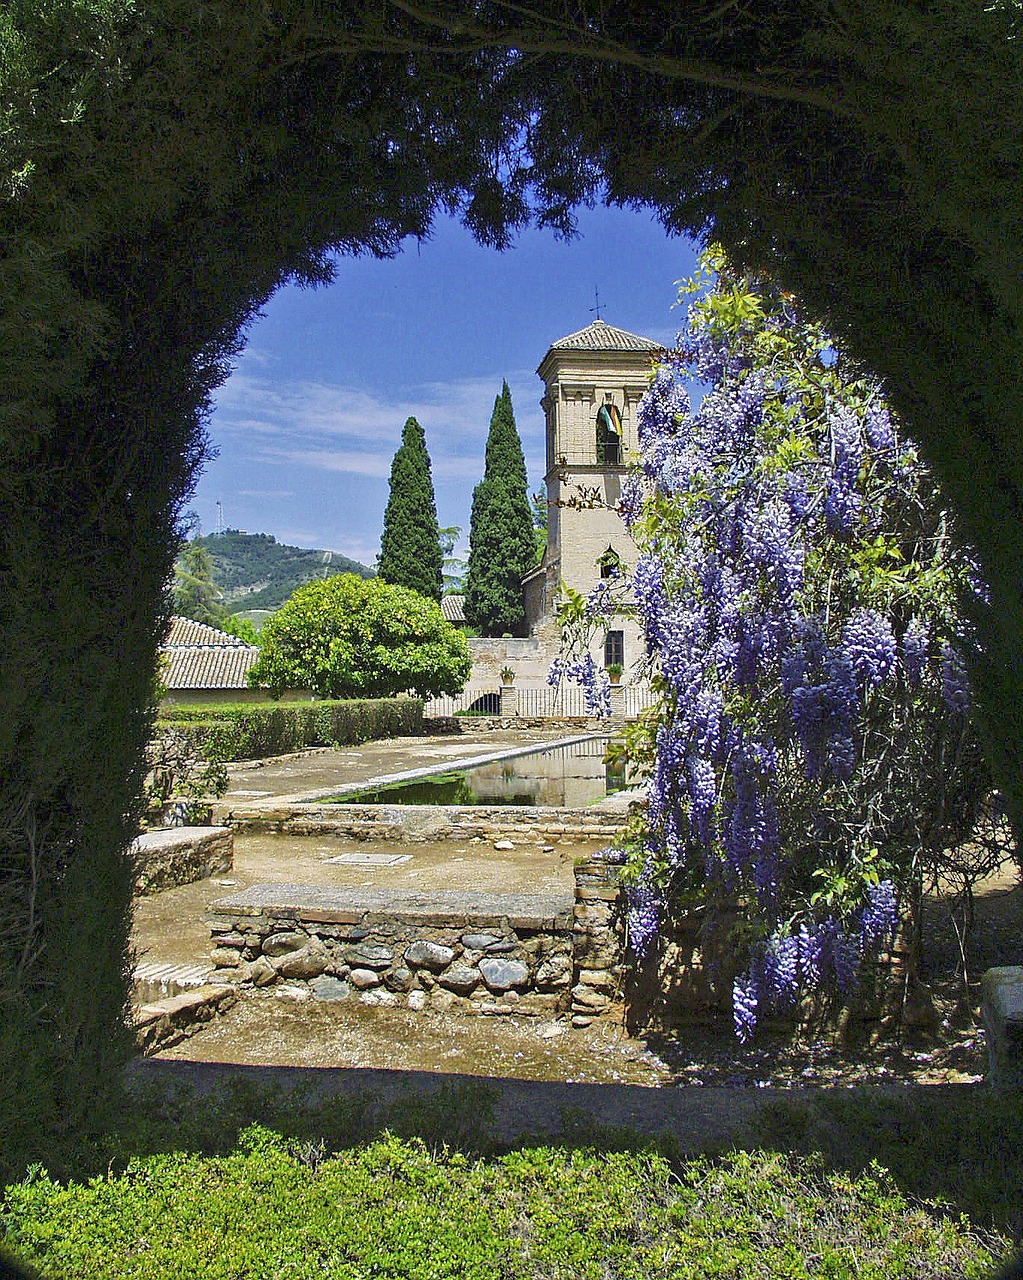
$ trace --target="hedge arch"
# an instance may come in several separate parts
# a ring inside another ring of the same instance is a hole
[[[564,233],[575,203],[596,197],[653,206],[670,230],[716,235],[735,261],[769,268],[890,383],[893,399],[937,467],[991,581],[992,606],[979,618],[987,653],[976,673],[996,766],[1017,831],[1023,831],[1018,742],[1023,741],[1023,503],[1020,190],[1021,56],[1016,4],[789,3],[737,11],[694,0],[681,27],[676,3],[588,5],[584,23],[511,4],[397,0],[362,5],[298,0],[12,0],[0,15],[0,386],[0,504],[0,1051],[4,1064],[0,1133],[6,1174],[39,1157],[59,1171],[69,1151],[108,1125],[131,1044],[125,1027],[131,870],[125,851],[139,813],[140,761],[152,718],[151,674],[165,618],[177,519],[205,454],[208,404],[259,305],[285,280],[327,281],[333,253],[395,253],[404,238],[426,235],[435,209],[456,209],[480,240],[500,247],[530,218]]]

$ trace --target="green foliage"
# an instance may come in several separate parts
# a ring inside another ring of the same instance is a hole
[[[535,1146],[483,1161],[387,1135],[364,1148],[330,1155],[295,1143],[258,1124],[245,1129],[231,1155],[201,1158],[180,1151],[133,1160],[123,1174],[62,1186],[42,1172],[9,1190],[1,1219],[5,1242],[28,1261],[69,1279],[154,1280],[168,1275],[262,1277],[307,1273],[342,1278],[373,1275],[408,1278],[583,1276],[615,1275],[623,1280],[644,1280],[652,1274],[736,1276],[757,1280],[912,1276],[929,1280],[952,1274],[980,1277],[992,1259],[963,1223],[946,1220],[934,1206],[911,1204],[878,1166],[854,1178],[828,1173],[818,1161],[740,1152],[717,1161],[694,1159],[677,1168],[656,1154]]]
[[[385,738],[416,735],[422,733],[423,703],[415,699],[395,699],[354,700],[261,704],[234,704],[221,707],[199,706],[180,706],[163,715],[157,724],[157,733],[172,732],[185,735],[205,758],[219,762],[262,758],[317,746],[338,746]]]
[[[409,417],[404,425],[401,444],[393,459],[389,484],[389,497],[384,516],[378,574],[383,582],[416,590],[425,597],[439,601],[443,591],[443,558],[430,465],[423,429],[414,417]]]
[[[194,540],[183,546],[175,562],[172,592],[172,609],[175,614],[220,629],[229,615],[221,601],[223,595],[213,582],[213,565],[211,556],[200,541]]]
[[[407,691],[426,698],[462,690],[472,665],[466,639],[444,619],[438,604],[407,588],[392,586],[380,580],[364,580],[351,575],[343,575],[303,587],[264,625],[261,656],[249,673],[251,686],[265,685],[277,696],[290,688],[309,688],[319,697],[387,697]]]
[[[235,636],[254,646],[258,646],[260,642],[260,635],[251,619],[232,614],[228,614],[220,624],[220,629],[227,634]]]
[[[527,487],[525,463],[515,423],[509,387],[506,382],[495,402],[488,436],[484,477],[474,490],[470,526],[470,545],[464,609],[466,621],[484,635],[523,634],[526,626],[521,579],[536,565],[537,546]]]
[[[201,802],[187,807],[188,814],[199,821],[209,799],[220,797],[227,789],[228,777],[223,756],[215,761],[201,757],[197,750],[194,736],[187,731],[159,725],[147,751],[148,772],[145,780],[144,791],[147,821],[159,826],[168,802],[173,800]]]
[[[364,577],[373,577],[372,570],[336,552],[300,548],[280,543],[270,534],[246,534],[232,529],[223,533],[207,535],[193,542],[206,550],[212,565],[212,577],[225,608],[239,610],[276,609],[299,587],[311,581],[341,573],[354,573]]]

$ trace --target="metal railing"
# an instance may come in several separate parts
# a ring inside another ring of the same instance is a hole
[[[499,687],[492,689],[473,689],[454,696],[445,695],[428,701],[424,704],[424,714],[428,717],[452,716],[457,714],[470,715],[500,715],[501,696]]]
[[[547,687],[513,687],[511,699],[506,697],[505,703],[512,705],[511,715],[523,718],[567,718],[588,717],[585,694],[581,687],[565,682],[558,688]],[[499,687],[470,689],[457,696],[441,696],[425,703],[424,712],[427,717],[462,715],[496,716],[502,714],[502,695]],[[620,689],[620,711],[628,718],[633,718],[657,700],[649,687],[642,685],[623,685]]]

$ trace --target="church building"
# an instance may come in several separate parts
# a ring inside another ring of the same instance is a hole
[[[613,576],[613,566],[628,572],[634,569],[638,551],[616,509],[626,475],[628,456],[638,450],[636,414],[640,399],[648,388],[658,343],[598,320],[552,344],[537,369],[545,388],[541,404],[546,416],[546,483],[548,514],[548,541],[543,563],[523,580],[529,629],[535,634],[554,616],[562,584],[587,595],[601,579]],[[634,619],[624,618],[593,643],[593,657],[599,666],[620,665],[628,672],[643,653],[642,634]]]

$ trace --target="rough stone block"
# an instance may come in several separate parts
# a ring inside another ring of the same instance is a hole
[[[441,987],[448,989],[459,995],[467,996],[480,984],[481,974],[478,969],[462,964],[455,963],[439,975],[438,982]]]
[[[528,968],[519,961],[488,958],[480,961],[479,970],[489,990],[496,993],[502,993],[511,988],[524,985],[528,982],[529,974]]]
[[[273,966],[267,958],[259,955],[248,967],[248,979],[257,987],[266,987],[277,981],[277,973]]]
[[[271,957],[277,957],[300,949],[310,940],[305,934],[295,931],[289,931],[271,934],[262,942],[262,950],[265,955]]]
[[[336,1002],[348,999],[351,993],[351,989],[348,983],[326,975],[322,975],[310,982],[310,990],[314,999],[323,1002]]]
[[[424,939],[420,939],[412,943],[403,956],[407,964],[413,968],[423,967],[435,972],[439,972],[448,966],[454,958],[455,953],[452,948]]]
[[[406,992],[412,987],[415,981],[415,976],[409,969],[403,966],[398,966],[384,973],[383,980],[388,989],[397,992]]]
[[[982,983],[982,1014],[986,1033],[989,1058],[987,1076],[988,1083],[998,1090],[1023,1090],[1023,967],[997,967],[984,972]]]
[[[348,981],[361,992],[380,986],[383,980],[380,974],[374,970],[366,968],[355,968],[349,973]]]
[[[317,977],[329,967],[330,957],[324,945],[317,939],[313,938],[308,941],[306,945],[297,951],[291,952],[274,960],[272,965],[282,977],[290,979],[307,979]]]
[[[389,948],[382,945],[363,944],[346,948],[344,955],[345,960],[353,966],[380,970],[387,969],[393,962],[394,952]]]

